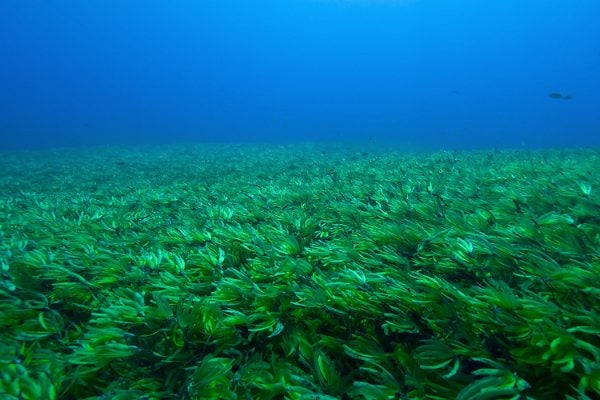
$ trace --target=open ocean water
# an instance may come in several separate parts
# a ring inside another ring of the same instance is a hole
[[[600,1],[355,0],[212,1],[4,1],[0,5],[0,400],[319,399],[469,399],[600,399],[600,38]]]

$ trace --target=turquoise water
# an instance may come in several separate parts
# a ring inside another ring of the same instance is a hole
[[[7,0],[0,3],[0,83],[4,95],[0,99],[0,148],[21,149],[93,145],[128,144],[138,145],[189,142],[241,142],[280,143],[315,141],[374,141],[440,149],[572,147],[599,145],[600,65],[599,28],[600,4],[594,0],[527,0],[483,1],[477,0],[375,0],[201,1],[183,0],[171,5],[160,1],[90,1],[74,4],[68,1],[42,2]]]

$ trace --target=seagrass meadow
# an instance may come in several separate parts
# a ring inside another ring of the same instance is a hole
[[[1,154],[0,165],[0,398],[4,399],[314,399],[600,399],[600,150],[592,149],[525,151],[413,152],[308,144],[283,146],[207,145],[69,150]]]

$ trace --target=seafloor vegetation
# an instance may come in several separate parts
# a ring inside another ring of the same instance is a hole
[[[444,152],[426,154],[364,151],[313,146],[283,147],[213,146],[158,149],[98,149],[37,153],[3,154],[0,160],[0,392],[3,399],[366,399],[591,399],[600,397],[600,152],[596,150]]]

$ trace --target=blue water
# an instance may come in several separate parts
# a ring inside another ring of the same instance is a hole
[[[299,0],[97,1],[51,1],[1,0],[0,5],[0,149],[23,149],[91,145],[219,141],[234,142],[289,142],[315,140],[395,142],[427,147],[456,148],[596,146],[600,145],[600,3],[596,0],[411,0]],[[571,99],[549,97],[554,91]]]

